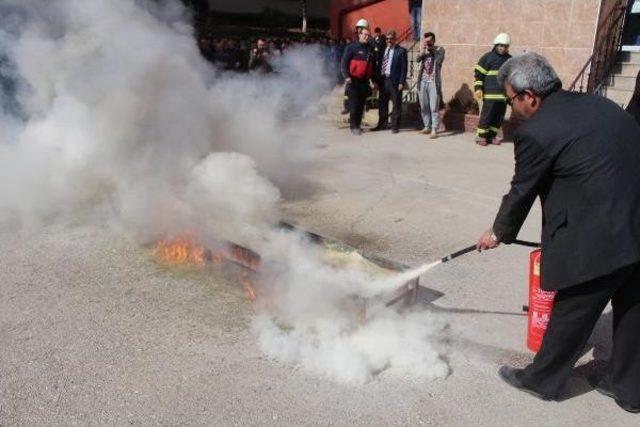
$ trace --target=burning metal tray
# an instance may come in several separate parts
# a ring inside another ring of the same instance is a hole
[[[330,265],[337,267],[346,267],[358,269],[368,272],[375,276],[383,277],[387,275],[391,276],[409,269],[408,266],[358,250],[342,242],[321,236],[286,223],[282,223],[281,227],[303,233],[312,243],[322,246],[324,250],[324,260]],[[413,305],[417,300],[420,287],[419,277],[408,281],[385,295],[371,298],[364,298],[360,297],[354,298],[354,305],[366,319],[366,312],[375,305],[395,306],[399,309]],[[259,271],[261,259],[259,254],[248,248],[230,242],[227,256],[229,260],[253,271]]]

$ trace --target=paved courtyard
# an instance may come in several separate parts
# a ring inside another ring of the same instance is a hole
[[[437,268],[420,279],[426,288],[419,306],[443,316],[449,324],[447,358],[453,373],[446,379],[433,381],[382,374],[366,385],[344,385],[264,357],[250,329],[252,307],[235,281],[235,266],[212,265],[197,271],[178,271],[161,268],[153,261],[149,248],[141,247],[105,228],[56,224],[35,233],[4,227],[0,233],[0,425],[132,424],[291,425],[637,425],[638,417],[621,411],[613,401],[590,390],[583,376],[600,367],[609,350],[610,316],[603,316],[562,403],[545,403],[507,388],[495,375],[502,363],[525,365],[532,357],[525,345],[525,319],[520,308],[527,302],[528,248],[505,246],[489,253],[470,254]],[[283,187],[283,219],[315,233],[344,241],[366,252],[415,267],[473,243],[490,225],[513,172],[513,145],[479,148],[470,134],[445,135],[434,142],[410,130],[399,134],[367,133],[358,139],[326,122],[311,129],[293,129],[302,138],[311,140],[310,149],[301,160],[291,184]],[[537,205],[519,237],[529,240],[538,240],[540,217]]]

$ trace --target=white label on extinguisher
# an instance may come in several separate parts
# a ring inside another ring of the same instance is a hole
[[[544,313],[542,314],[534,311],[532,314],[532,320],[531,318],[532,326],[539,328],[546,329],[549,321],[550,317],[548,313]]]
[[[536,295],[535,296],[536,302],[545,303],[552,303],[555,297],[555,292],[553,291],[545,291],[541,289],[537,289],[536,291]]]

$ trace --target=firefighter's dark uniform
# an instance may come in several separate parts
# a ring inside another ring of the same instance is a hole
[[[375,60],[375,69],[379,69],[382,65],[384,53],[386,49],[386,38],[383,34],[374,38],[372,42],[373,53]],[[376,83],[380,86],[383,80],[377,75]]]
[[[506,97],[503,89],[498,83],[497,77],[500,67],[512,56],[507,53],[500,55],[493,50],[481,56],[478,63],[475,67],[475,74],[474,91],[483,90],[483,103],[478,126],[476,134],[478,138],[485,139],[489,141],[495,138],[502,124],[506,110]]]
[[[374,60],[373,50],[370,44],[362,44],[357,41],[347,45],[342,59],[341,68],[343,76],[351,79],[348,92],[350,119],[350,129],[360,129],[366,100],[370,92],[369,80],[373,77],[374,65]]]

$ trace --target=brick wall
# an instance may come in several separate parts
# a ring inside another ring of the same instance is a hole
[[[446,59],[443,68],[443,96],[446,103],[457,94],[468,101],[473,83],[473,68],[480,56],[491,49],[494,37],[501,32],[509,33],[512,39],[511,54],[526,51],[535,51],[547,57],[560,76],[565,87],[569,85],[592,53],[601,0],[423,0],[424,30],[436,32],[437,42],[446,48]]]

